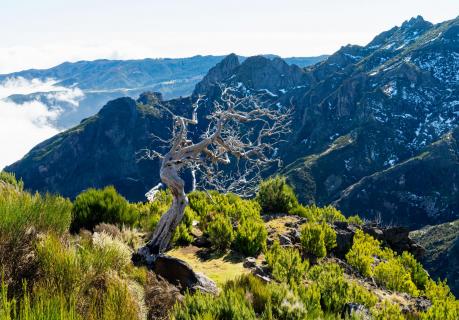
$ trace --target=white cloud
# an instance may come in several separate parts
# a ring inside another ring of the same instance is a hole
[[[55,85],[56,81],[52,79],[44,81],[37,79],[29,80],[22,78],[10,78],[0,84],[0,170],[6,166],[18,160],[26,154],[32,148],[39,143],[51,137],[60,131],[52,124],[60,115],[62,110],[58,105],[59,102],[66,102],[77,108],[79,100],[85,95],[79,88],[67,88]],[[47,98],[55,103],[52,109],[40,102],[35,100],[19,104],[15,103],[7,97],[14,94],[30,94],[40,92],[45,93]]]

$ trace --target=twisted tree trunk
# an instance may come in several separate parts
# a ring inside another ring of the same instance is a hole
[[[166,157],[163,161],[160,171],[160,177],[162,182],[168,187],[172,194],[173,198],[172,204],[166,213],[162,215],[156,227],[152,236],[146,245],[138,250],[138,251],[133,257],[134,262],[150,265],[150,266],[155,262],[156,258],[159,254],[163,253],[169,249],[171,245],[171,240],[175,230],[183,218],[185,209],[188,204],[188,199],[184,190],[184,181],[178,174],[178,170],[180,169],[180,165],[176,165],[170,161],[165,160],[171,157]]]
[[[162,215],[156,227],[152,237],[146,246],[147,246],[151,254],[158,254],[167,250],[170,246],[172,237],[175,230],[183,218],[185,208],[188,204],[188,199],[184,190],[184,181],[179,176],[176,168],[172,164],[167,164],[161,168],[160,175],[162,181],[170,190],[173,196],[172,204],[166,213]]]

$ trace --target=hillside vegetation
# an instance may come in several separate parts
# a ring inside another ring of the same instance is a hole
[[[154,273],[131,262],[132,253],[144,243],[171,202],[171,195],[162,190],[151,203],[129,203],[111,187],[99,190],[90,189],[80,194],[73,202],[57,195],[30,194],[10,173],[0,173],[0,256],[2,271],[0,319],[265,319],[366,319],[458,319],[459,304],[445,283],[433,281],[409,252],[398,253],[361,230],[363,221],[357,217],[347,218],[332,207],[301,206],[283,178],[273,178],[262,183],[257,197],[252,200],[242,199],[235,195],[196,191],[189,195],[190,204],[174,238],[174,247],[171,254],[188,259],[194,266],[212,275],[212,263],[228,274],[223,277],[214,272],[220,291],[217,295],[187,291],[168,282]],[[356,230],[351,247],[341,259],[336,251],[341,241],[336,232],[338,224],[347,224]],[[298,242],[287,244],[282,239],[283,231],[293,227],[298,232]],[[298,227],[294,227],[295,221],[302,221]]]

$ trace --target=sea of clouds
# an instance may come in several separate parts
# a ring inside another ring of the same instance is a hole
[[[55,124],[57,120],[64,110],[58,103],[64,103],[77,109],[80,100],[85,96],[79,88],[68,88],[57,85],[55,80],[51,79],[42,80],[38,79],[29,80],[21,77],[15,78],[9,78],[0,83],[0,170],[6,166],[22,158],[32,147],[56,134],[61,130]],[[43,96],[53,104],[47,105],[38,99],[27,100],[25,103],[16,103],[7,97],[17,94],[26,95],[38,93]]]

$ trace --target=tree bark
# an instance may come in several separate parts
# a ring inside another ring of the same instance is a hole
[[[172,204],[166,213],[162,215],[156,227],[152,237],[146,246],[147,246],[151,254],[155,255],[166,251],[171,245],[171,240],[176,228],[183,218],[185,209],[188,204],[188,199],[184,190],[184,181],[179,177],[176,167],[170,164],[167,164],[161,168],[160,175],[162,181],[170,190],[173,196]]]

